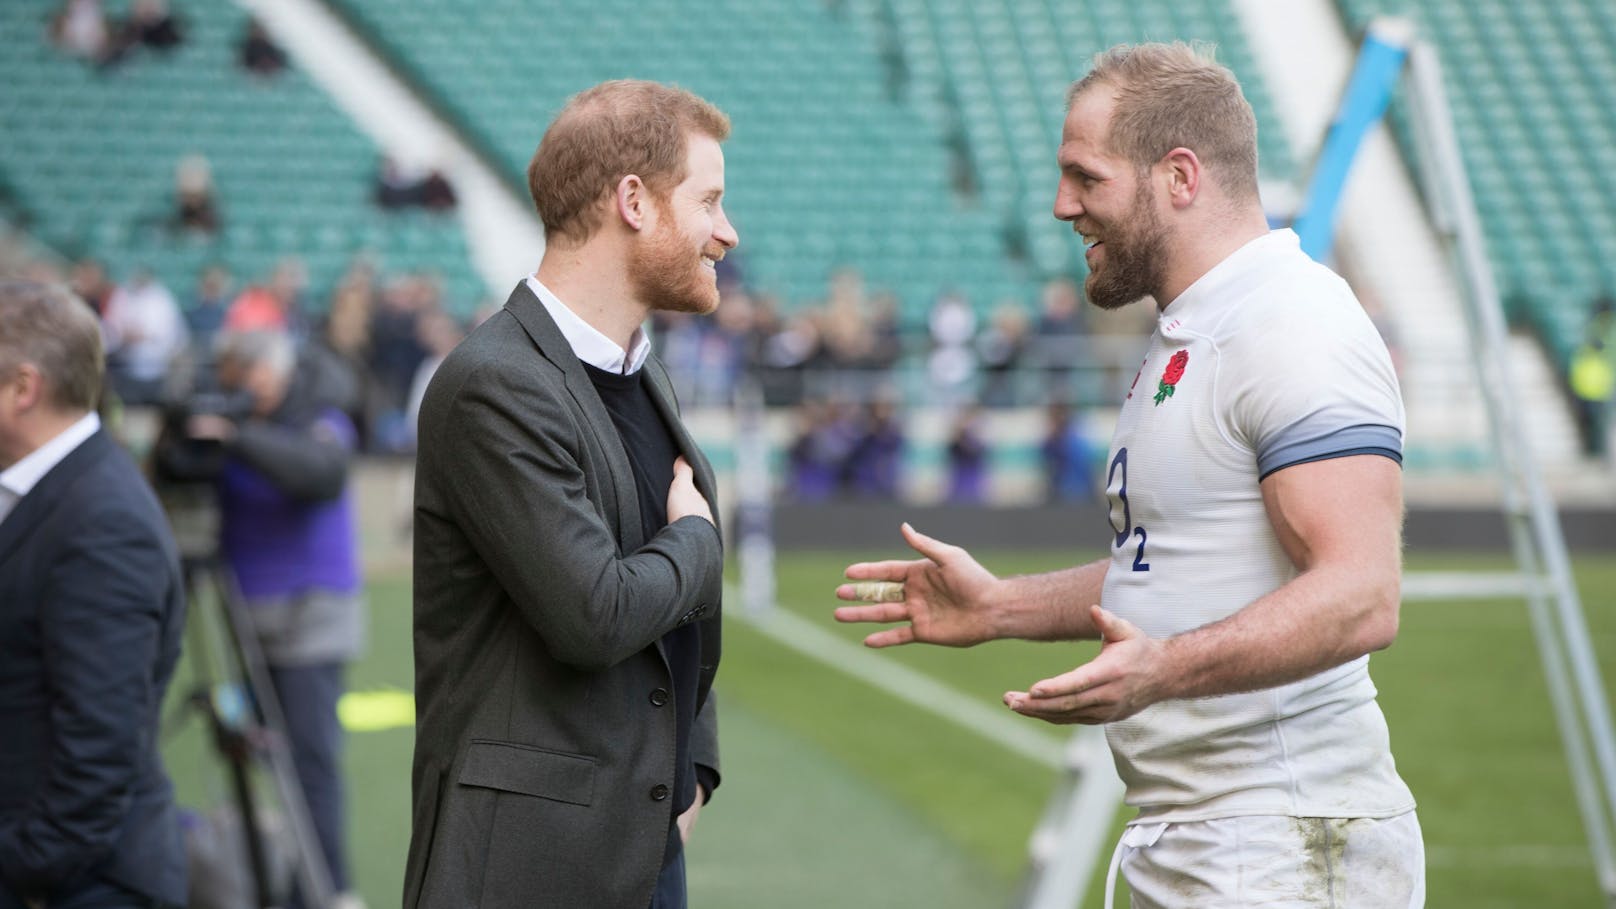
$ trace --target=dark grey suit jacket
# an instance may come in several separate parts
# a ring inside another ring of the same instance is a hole
[[[185,613],[184,589],[177,552],[164,514],[135,464],[104,431],[97,431],[47,473],[0,523],[0,909],[20,908],[23,899],[41,898],[50,904],[69,902],[75,892],[107,879],[164,903],[184,904],[187,892],[186,857],[170,784],[157,750],[160,709],[179,654]]]
[[[649,903],[671,821],[676,734],[671,675],[658,639],[678,625],[700,621],[702,656],[693,756],[698,763],[718,768],[715,706],[709,694],[720,651],[721,538],[714,526],[698,517],[683,518],[644,540],[634,477],[617,431],[584,368],[540,301],[522,283],[506,304],[447,357],[428,387],[420,413],[416,486],[414,580],[417,737],[413,771],[413,821],[404,892],[404,907],[597,907],[643,909]],[[653,357],[645,375],[702,492],[717,512],[712,470],[681,424],[666,373]]]

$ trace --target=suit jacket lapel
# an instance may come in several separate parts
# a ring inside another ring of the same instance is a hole
[[[104,430],[98,430],[71,452],[45,475],[13,508],[0,524],[0,564],[4,563],[20,543],[28,539],[39,523],[62,499],[61,492],[89,467],[108,454],[112,443]]]
[[[609,487],[615,499],[614,506],[618,518],[615,530],[621,553],[628,554],[643,545],[638,496],[630,462],[614,423],[580,360],[545,308],[524,282],[519,283],[508,299],[506,307],[529,334],[543,355],[562,370],[568,391],[585,415],[587,425],[605,457],[610,479]]]

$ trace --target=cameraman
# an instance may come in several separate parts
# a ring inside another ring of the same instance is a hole
[[[240,398],[237,414],[193,414],[185,420],[185,434],[193,442],[216,442],[222,451],[216,481],[220,516],[220,551],[236,577],[285,717],[296,769],[329,870],[334,890],[351,900],[345,853],[343,789],[340,773],[341,729],[336,710],[347,662],[356,657],[364,638],[354,504],[346,481],[357,433],[342,408],[347,378],[332,371],[330,361],[310,355],[300,359],[289,335],[278,331],[226,331],[214,345],[219,388]]]

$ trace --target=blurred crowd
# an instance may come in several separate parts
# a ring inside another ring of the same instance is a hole
[[[127,407],[174,407],[206,387],[220,332],[280,331],[289,334],[306,360],[323,364],[332,399],[341,402],[358,432],[360,450],[369,453],[395,453],[413,450],[413,411],[436,364],[460,340],[468,326],[451,314],[440,283],[432,274],[409,272],[383,273],[365,257],[356,258],[326,299],[313,299],[304,269],[297,259],[284,259],[268,274],[243,281],[220,264],[204,268],[192,287],[175,291],[146,269],[136,268],[117,280],[99,260],[85,257],[64,270],[36,261],[29,268],[31,278],[65,283],[94,309],[101,321],[107,352],[108,386]]]
[[[1034,308],[1002,300],[983,318],[959,293],[944,293],[925,310],[906,319],[896,295],[868,289],[858,272],[843,269],[829,279],[824,302],[787,309],[774,297],[748,289],[735,270],[727,273],[720,308],[710,318],[659,312],[649,330],[687,408],[729,407],[743,388],[753,388],[767,406],[791,412],[780,492],[795,501],[898,499],[905,493],[904,470],[917,456],[912,414],[922,406],[945,422],[946,499],[962,504],[987,500],[998,444],[990,428],[996,413],[1041,413],[1039,455],[1049,501],[1092,497],[1099,453],[1083,414],[1131,375],[1132,358],[1150,325],[1084,311],[1078,286],[1067,279],[1048,282]],[[324,296],[315,294],[298,259],[285,259],[267,274],[242,278],[221,265],[207,266],[188,288],[170,288],[145,268],[115,276],[96,258],[83,258],[64,269],[35,263],[35,278],[63,281],[96,310],[107,342],[109,386],[126,407],[175,407],[205,388],[217,338],[222,331],[280,330],[292,336],[306,362],[322,364],[331,398],[343,402],[364,454],[403,454],[414,450],[415,413],[426,384],[441,359],[490,309],[462,320],[433,274],[382,271],[361,255]]]
[[[653,316],[657,349],[687,405],[728,405],[744,383],[752,383],[766,405],[793,409],[793,430],[787,453],[783,493],[797,501],[897,499],[903,494],[902,471],[912,447],[903,410],[919,405],[947,414],[945,497],[956,503],[986,502],[996,443],[988,426],[990,414],[1011,408],[1038,409],[1044,413],[1040,456],[1049,501],[1085,499],[1093,494],[1098,454],[1082,419],[1084,407],[1108,399],[1109,391],[1126,380],[1154,320],[1145,308],[1105,314],[1084,306],[1078,284],[1066,278],[1047,282],[1034,308],[1014,299],[1000,300],[984,318],[965,296],[951,291],[940,294],[925,310],[907,319],[895,294],[867,288],[859,272],[845,268],[830,276],[823,302],[785,310],[774,297],[751,290],[736,272],[725,273],[721,307],[711,319],[671,313]]]
[[[659,355],[667,365],[688,404],[707,405],[729,402],[742,375],[756,376],[767,404],[781,407],[828,399],[870,400],[895,393],[900,370],[918,369],[924,377],[918,403],[955,407],[976,404],[992,408],[1037,405],[1067,394],[1066,382],[1082,369],[1112,370],[1138,352],[1128,349],[1121,361],[1108,339],[1148,337],[1155,320],[1143,306],[1112,313],[1087,310],[1076,282],[1061,277],[1045,284],[1035,309],[1016,299],[1000,300],[983,319],[980,308],[958,292],[944,291],[922,312],[906,318],[895,293],[869,290],[857,270],[843,269],[830,276],[824,301],[785,309],[775,297],[752,290],[733,272],[725,278],[720,308],[711,319],[664,313],[653,316]]]

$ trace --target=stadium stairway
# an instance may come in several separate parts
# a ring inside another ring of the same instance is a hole
[[[1341,17],[1356,31],[1377,14],[1401,14],[1413,20],[1441,54],[1462,151],[1477,198],[1501,293],[1519,302],[1512,317],[1538,331],[1562,366],[1575,346],[1595,295],[1616,291],[1616,196],[1598,177],[1616,167],[1616,14],[1608,0],[1563,0],[1553,3],[1522,3],[1511,0],[1339,0]],[[1391,118],[1405,153],[1413,154],[1405,107],[1394,105]]]
[[[371,140],[401,164],[440,168],[456,190],[458,218],[471,260],[494,302],[499,302],[515,281],[535,268],[545,246],[542,228],[527,196],[514,190],[510,176],[484,159],[475,146],[467,141],[376,52],[321,0],[235,0],[261,21],[268,32]]]
[[[1595,296],[1616,292],[1616,194],[1598,177],[1616,167],[1616,14],[1608,0],[1564,0],[1554,3],[1522,3],[1511,0],[1338,0],[1339,16],[1354,33],[1376,14],[1397,14],[1411,19],[1439,52],[1460,146],[1476,198],[1497,283],[1513,324],[1540,339],[1551,359],[1536,388],[1557,388],[1581,337]],[[1414,155],[1407,108],[1395,99],[1389,120],[1406,157]],[[1541,425],[1531,429],[1541,448],[1564,438],[1565,458],[1573,464],[1575,445],[1568,418],[1563,434]],[[1570,405],[1563,399],[1547,410],[1562,416]],[[1517,380],[1531,367],[1516,367]]]
[[[1427,216],[1417,188],[1390,130],[1377,129],[1365,140],[1345,191],[1339,221],[1336,266],[1350,279],[1372,313],[1377,310],[1399,352],[1400,370],[1407,411],[1410,468],[1440,472],[1471,471],[1489,463],[1487,428],[1465,332],[1460,284],[1444,247]],[[1334,0],[1235,0],[1300,160],[1310,160],[1320,144],[1354,62],[1357,42],[1344,26]],[[1541,462],[1570,480],[1582,466],[1567,401],[1557,391],[1556,369],[1535,342],[1519,336],[1509,346],[1509,364],[1525,426]]]

